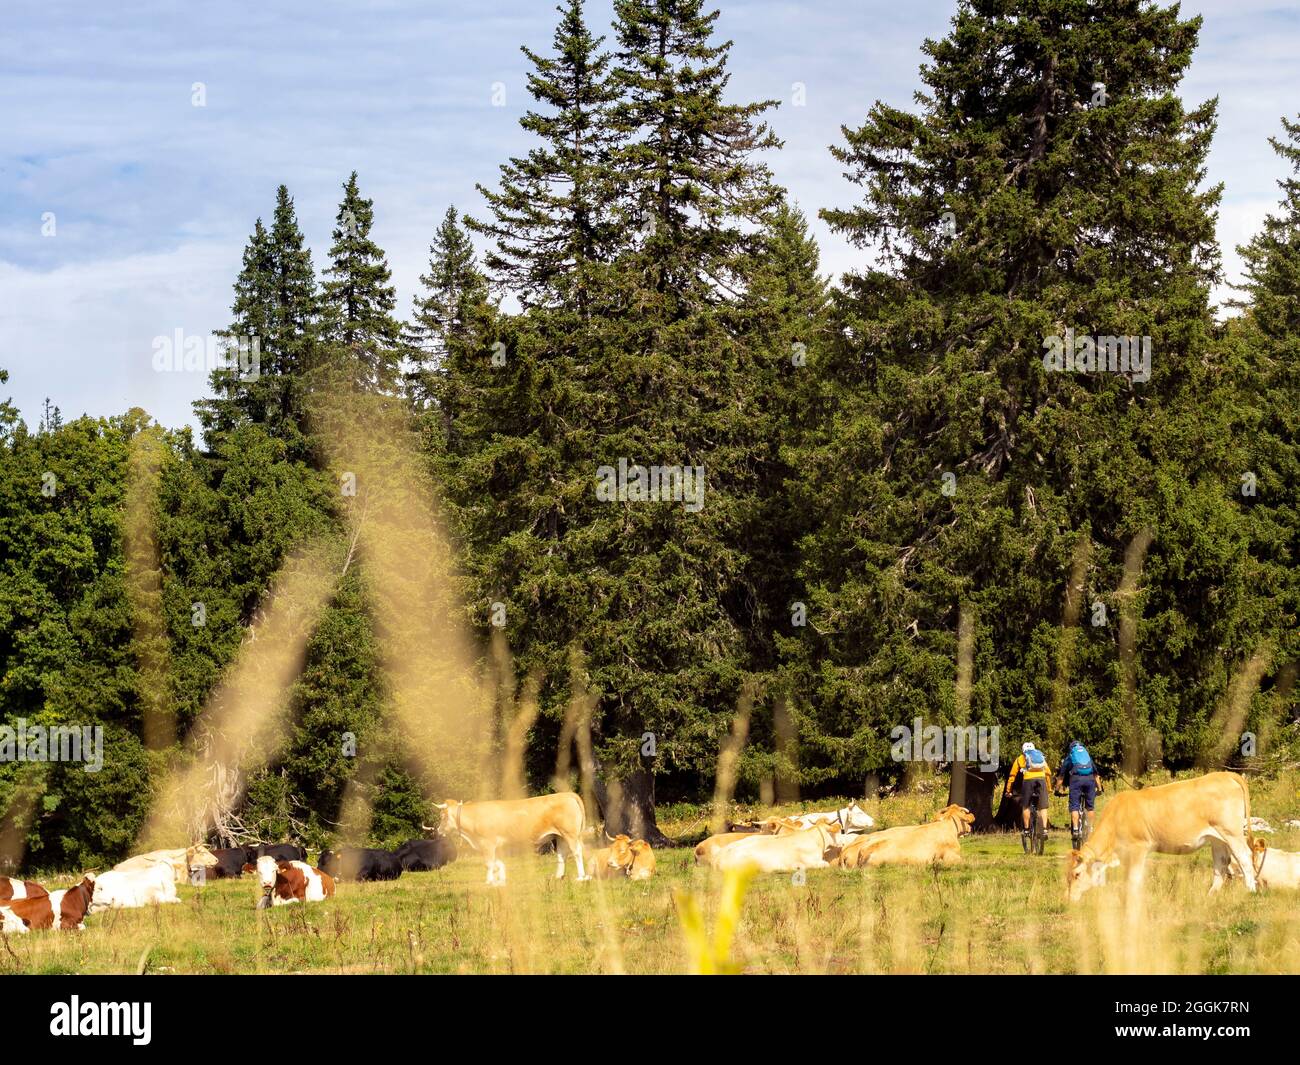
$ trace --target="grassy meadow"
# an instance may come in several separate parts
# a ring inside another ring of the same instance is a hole
[[[326,903],[256,911],[253,878],[180,888],[181,905],[93,914],[82,933],[34,933],[7,937],[0,947],[1,973],[685,973],[694,966],[678,915],[675,892],[694,894],[710,931],[719,910],[721,875],[694,866],[691,847],[657,851],[658,872],[650,882],[597,881],[554,880],[554,857],[530,854],[507,859],[509,882],[504,889],[486,887],[483,863],[471,854],[437,872],[404,875],[394,883],[340,883],[337,896]],[[743,973],[1300,973],[1300,896],[1290,893],[1249,895],[1238,883],[1209,898],[1209,848],[1190,858],[1158,856],[1148,876],[1145,913],[1135,933],[1125,930],[1121,886],[1114,881],[1071,908],[1065,898],[1064,870],[1069,831],[1055,829],[1043,858],[1026,857],[1015,835],[965,837],[962,866],[759,875],[744,896],[731,957]],[[1252,787],[1253,811],[1279,827],[1270,844],[1300,851],[1300,830],[1281,830],[1281,821],[1296,814],[1296,779],[1286,775],[1273,784]],[[942,791],[893,797],[866,804],[883,827],[920,821],[944,803]],[[706,832],[706,809],[668,807],[660,826],[673,838],[696,840]],[[1053,798],[1053,824],[1068,825],[1063,799]],[[70,875],[40,877],[51,888],[73,882]],[[737,817],[766,811],[742,807]]]

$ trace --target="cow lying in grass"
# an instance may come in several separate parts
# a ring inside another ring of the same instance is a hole
[[[10,899],[25,899],[48,895],[45,888],[36,882],[0,877],[0,904]]]
[[[613,837],[606,837],[610,845],[588,854],[585,865],[592,876],[600,879],[621,876],[634,880],[650,879],[657,865],[651,845],[644,839],[633,840],[623,833]]]
[[[144,868],[126,871],[115,869],[99,874],[94,881],[94,890],[90,912],[94,913],[105,909],[138,908],[154,904],[175,903],[179,902],[172,868],[168,865],[155,862]]]
[[[117,872],[135,872],[144,870],[159,864],[165,865],[171,870],[175,883],[185,883],[189,881],[191,869],[215,867],[218,863],[217,859],[205,844],[197,844],[190,847],[151,851],[141,855],[131,857],[117,864],[112,871]]]
[[[724,846],[715,855],[712,865],[721,870],[745,867],[751,867],[759,872],[774,872],[826,867],[829,863],[827,856],[835,853],[840,837],[826,824],[818,824],[811,828],[784,835],[753,834]]]
[[[1212,850],[1214,872],[1210,893],[1217,892],[1232,874],[1235,861],[1250,892],[1255,890],[1249,794],[1245,780],[1237,774],[1217,771],[1198,778],[1116,794],[1100,813],[1091,837],[1079,851],[1071,853],[1067,879],[1070,902],[1076,902],[1091,888],[1104,885],[1107,869],[1120,866],[1126,871],[1131,900],[1142,886],[1147,858],[1151,853],[1189,854],[1208,844]]]
[[[844,848],[833,864],[843,868],[857,868],[893,864],[953,864],[961,861],[959,837],[971,831],[975,816],[968,810],[951,803],[928,824],[913,826],[901,826],[861,837]]]
[[[264,855],[258,859],[255,865],[250,864],[245,871],[256,872],[264,892],[257,904],[258,909],[297,903],[316,902],[332,897],[335,891],[334,880],[330,875],[301,861],[278,862],[272,856]]]
[[[86,874],[80,883],[71,888],[23,898],[11,898],[0,906],[0,930],[6,933],[25,933],[33,929],[80,930],[84,928],[84,919],[90,908],[94,890],[95,879],[92,874]]]
[[[805,829],[797,820],[777,817],[754,823],[758,831],[732,831],[710,836],[695,847],[694,854],[696,863],[714,865],[718,854],[722,849],[738,841],[751,838],[757,835],[786,836]],[[833,832],[837,826],[828,826]]]

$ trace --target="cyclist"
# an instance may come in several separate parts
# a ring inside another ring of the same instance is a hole
[[[1060,788],[1068,788],[1073,849],[1078,850],[1082,842],[1081,823],[1085,817],[1090,823],[1098,786],[1098,780],[1095,767],[1086,748],[1077,740],[1072,740],[1057,772],[1057,781]]]
[[[1022,753],[1013,764],[1007,779],[1004,797],[1009,797],[1015,784],[1020,781],[1019,799],[1022,810],[1022,843],[1027,849],[1030,827],[1030,809],[1032,801],[1037,798],[1039,822],[1044,839],[1047,831],[1048,803],[1047,784],[1050,768],[1045,755],[1037,749],[1031,740],[1022,744]]]

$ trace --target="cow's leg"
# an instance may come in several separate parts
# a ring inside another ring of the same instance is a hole
[[[1209,840],[1211,848],[1213,861],[1213,880],[1208,894],[1214,894],[1221,889],[1226,880],[1231,879],[1234,875],[1231,867],[1232,859],[1231,851],[1224,841],[1215,838]]]
[[[558,879],[563,879],[565,872],[564,848],[567,842],[556,836],[553,841],[557,862],[555,877]]]
[[[1242,878],[1249,892],[1256,892],[1256,881],[1252,851],[1246,840],[1242,837],[1228,837],[1226,844],[1241,869]]]
[[[495,847],[486,847],[484,850],[484,855],[487,867],[487,882],[488,886],[493,886],[498,882],[496,877],[498,862],[496,856],[496,851]]]
[[[575,840],[570,849],[576,861],[579,882],[593,878],[585,871],[581,838],[579,835]]]

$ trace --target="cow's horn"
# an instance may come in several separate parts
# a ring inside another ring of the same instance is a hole
[[[445,803],[441,804],[434,802],[433,804],[435,808],[442,809],[446,809],[448,804]]]

